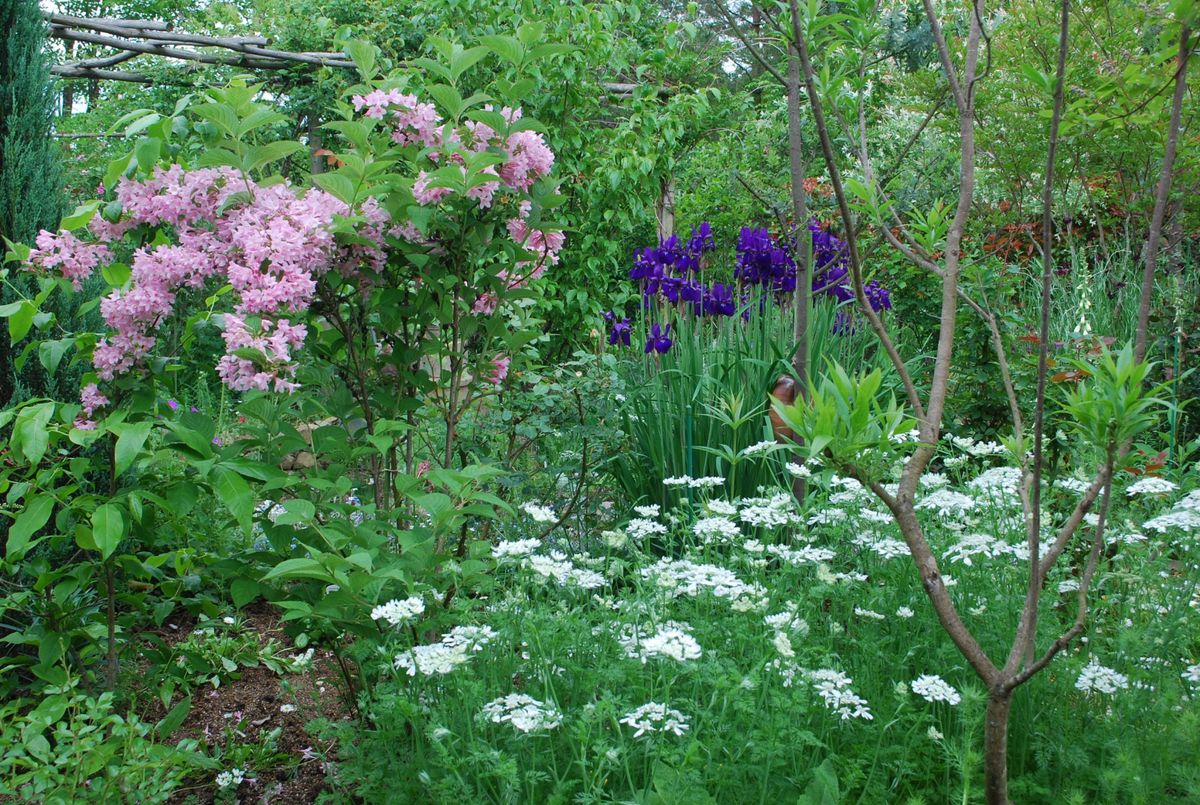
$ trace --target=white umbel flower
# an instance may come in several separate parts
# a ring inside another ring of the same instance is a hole
[[[549,730],[558,727],[562,721],[562,714],[551,704],[545,703],[524,694],[514,693],[496,699],[484,705],[481,715],[494,723],[509,723],[517,730],[524,733]]]
[[[961,703],[961,695],[938,675],[922,675],[912,682],[912,691],[930,702],[943,701],[953,706]]]
[[[625,724],[635,729],[634,738],[639,738],[645,735],[655,733],[672,733],[677,736],[681,736],[690,728],[686,717],[679,711],[669,708],[664,704],[650,702],[626,714],[620,719],[620,723]]]
[[[1095,658],[1091,658],[1080,674],[1075,685],[1077,689],[1087,693],[1101,693],[1110,695],[1115,694],[1118,690],[1130,688],[1128,677],[1110,668],[1100,665]]]
[[[393,626],[399,626],[409,622],[422,614],[425,609],[425,603],[422,596],[412,596],[405,599],[394,599],[372,609],[371,616],[373,620],[384,620]]]

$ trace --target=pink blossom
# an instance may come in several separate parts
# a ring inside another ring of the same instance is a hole
[[[500,175],[507,184],[517,189],[528,190],[537,179],[548,174],[554,164],[554,154],[545,143],[541,134],[530,130],[516,132],[510,135],[507,141],[508,160],[501,166]]]
[[[302,347],[307,331],[305,324],[293,325],[285,319],[274,322],[263,320],[257,333],[252,333],[243,318],[235,314],[225,314],[224,319],[224,337],[228,354],[221,358],[217,366],[218,375],[233,390],[273,390],[277,392],[292,392],[299,386],[289,379],[296,372],[290,351]],[[261,353],[263,364],[233,355],[234,351],[245,348],[254,349]]]
[[[55,274],[70,280],[76,290],[81,289],[81,281],[89,276],[102,261],[110,259],[111,255],[106,245],[87,243],[81,240],[70,231],[64,230],[54,233],[43,229],[36,238],[36,248],[31,250],[26,265],[27,269],[35,271],[40,270],[50,274]]]
[[[390,105],[402,105],[405,99],[413,96],[405,96],[397,89],[385,90],[377,89],[364,96],[353,96],[351,100],[356,111],[363,111],[364,116],[379,119],[384,119],[386,108]]]
[[[508,356],[497,356],[492,359],[492,370],[487,381],[493,385],[499,385],[507,378],[511,358]]]
[[[89,419],[97,409],[110,405],[110,400],[100,392],[96,383],[90,383],[83,388],[81,392],[81,401],[84,411]]]
[[[453,193],[450,188],[441,187],[433,188],[429,187],[429,175],[427,171],[421,171],[415,181],[413,187],[413,194],[416,201],[422,205],[436,204]]]

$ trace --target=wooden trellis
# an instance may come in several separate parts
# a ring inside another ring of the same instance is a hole
[[[51,72],[61,78],[105,80],[153,84],[163,79],[132,71],[110,69],[147,54],[195,64],[222,65],[251,70],[282,70],[299,66],[353,69],[355,63],[343,52],[292,52],[269,47],[269,39],[257,36],[208,36],[175,31],[168,23],[158,21],[79,17],[46,12],[50,36],[61,40],[112,48],[113,54],[52,65]],[[613,97],[630,97],[638,90],[639,84],[623,82],[601,82],[602,88]],[[671,90],[661,88],[656,92],[660,97],[671,95]]]

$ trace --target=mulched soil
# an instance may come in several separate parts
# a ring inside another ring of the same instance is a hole
[[[315,803],[319,794],[329,790],[325,779],[324,760],[332,756],[334,746],[322,744],[304,728],[312,719],[323,718],[332,721],[349,717],[349,710],[337,682],[339,678],[336,661],[331,653],[316,651],[309,671],[281,677],[263,667],[240,669],[238,679],[231,680],[214,689],[206,685],[192,691],[192,706],[182,725],[170,738],[172,743],[191,737],[210,747],[224,747],[231,729],[238,729],[231,737],[239,743],[256,743],[270,730],[282,728],[276,743],[278,752],[288,756],[273,764],[269,771],[258,770],[236,789],[239,803]],[[299,653],[279,627],[278,612],[263,604],[243,611],[244,628],[256,632],[262,645],[271,637],[288,647],[288,653]],[[213,772],[176,793],[170,801],[175,805],[212,803],[217,791]],[[183,613],[169,620],[157,634],[170,644],[182,640],[195,626],[195,619]],[[142,717],[152,723],[166,713],[158,700],[148,696]]]

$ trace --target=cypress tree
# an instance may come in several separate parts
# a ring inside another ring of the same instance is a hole
[[[46,27],[37,0],[0,0],[0,234],[14,242],[31,242],[41,229],[55,229],[63,211],[62,172],[58,150],[52,138],[53,119],[56,97],[45,49]],[[0,343],[0,407],[17,398],[53,394],[53,379],[46,377],[35,357],[27,362],[19,378],[12,364],[16,351],[7,343]],[[0,304],[19,298],[16,288],[26,295],[36,292],[36,284],[9,265],[9,275],[0,291]]]

